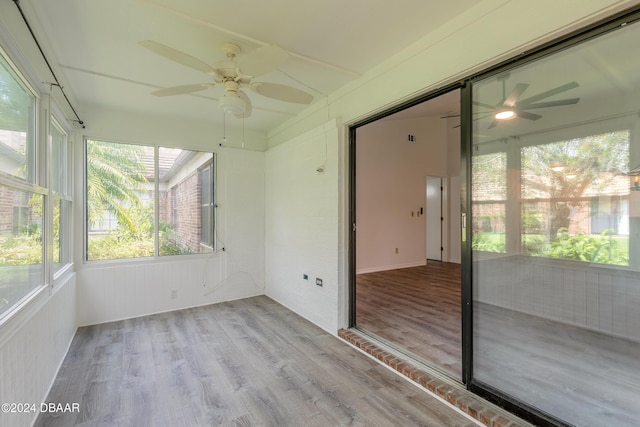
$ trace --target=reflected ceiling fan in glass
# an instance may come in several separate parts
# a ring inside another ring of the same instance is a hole
[[[506,92],[506,82],[509,78],[509,74],[505,74],[497,78],[502,84],[502,97],[500,101],[494,105],[489,104],[477,101],[472,102],[474,105],[489,110],[479,119],[493,116],[493,119],[488,128],[493,128],[502,121],[520,118],[534,121],[542,118],[542,115],[530,112],[529,110],[561,106],[573,105],[579,102],[580,98],[570,98],[558,100],[544,101],[545,99],[576,88],[580,85],[575,81],[564,84],[525,99],[520,99],[529,86],[529,83],[517,83],[508,95]]]

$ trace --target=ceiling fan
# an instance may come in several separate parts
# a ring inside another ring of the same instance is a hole
[[[494,117],[488,128],[493,128],[502,121],[518,117],[534,121],[540,119],[541,115],[533,113],[528,110],[560,106],[572,105],[578,103],[581,98],[571,98],[552,101],[540,102],[545,99],[570,90],[579,87],[579,84],[575,81],[567,83],[546,91],[522,100],[519,100],[530,84],[526,83],[517,83],[507,97],[506,92],[506,81],[510,75],[506,74],[499,77],[498,80],[502,82],[502,99],[495,105],[474,101],[474,105],[491,110],[491,112],[477,119],[484,118],[493,115]]]
[[[151,40],[143,40],[138,43],[148,49],[168,59],[211,76],[213,82],[183,85],[165,88],[154,91],[151,95],[160,96],[168,96],[198,92],[211,88],[220,87],[224,88],[224,95],[218,100],[220,108],[240,118],[250,117],[252,110],[252,105],[249,98],[241,88],[245,88],[263,96],[286,102],[301,104],[308,104],[313,100],[313,96],[299,89],[284,85],[265,82],[252,82],[253,78],[267,73],[277,68],[286,61],[289,55],[285,50],[275,45],[270,45],[259,48],[247,54],[236,60],[236,56],[240,53],[240,48],[236,45],[227,43],[222,46],[222,50],[228,59],[211,66],[192,56],[173,48]]]

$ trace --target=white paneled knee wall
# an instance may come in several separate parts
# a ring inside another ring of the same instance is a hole
[[[46,289],[20,313],[3,326],[3,330],[0,336],[0,403],[27,403],[36,405],[36,410],[40,410],[40,404],[46,401],[46,396],[68,349],[76,330],[76,276],[71,272],[51,290]],[[0,411],[0,426],[32,426],[38,413],[30,412],[15,413]]]

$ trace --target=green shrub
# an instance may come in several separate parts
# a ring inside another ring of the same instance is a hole
[[[504,253],[506,249],[505,244],[505,235],[501,233],[478,233],[473,235],[472,242],[472,249],[474,250],[490,252]]]
[[[567,228],[559,228],[555,239],[551,243],[548,256],[556,258],[577,260],[587,262],[622,265],[628,265],[628,255],[623,252],[619,246],[619,242],[613,238],[611,230],[605,230],[599,235],[591,235],[583,234],[569,235]]]
[[[136,240],[113,233],[102,236],[90,236],[88,242],[88,251],[90,260],[124,259],[128,258],[147,257],[154,255],[154,240],[152,235],[144,239]]]
[[[42,246],[40,232],[33,232],[32,234],[20,235],[16,236],[0,237],[0,266],[6,266],[27,265],[38,264],[42,262]]]

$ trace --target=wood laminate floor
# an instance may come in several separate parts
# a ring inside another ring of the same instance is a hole
[[[486,384],[531,406],[560,418],[574,425],[584,427],[640,427],[640,343],[486,304],[475,302],[474,307],[474,373],[476,380]]]
[[[462,376],[461,359],[461,268],[459,264],[429,261],[426,266],[422,266],[356,275],[356,326],[398,346],[416,356],[445,371],[459,380]]]
[[[266,297],[253,298],[104,324],[79,328],[46,401],[61,403],[80,403],[80,413],[42,413],[36,422],[36,426],[297,426],[472,426],[477,424],[345,343]]]
[[[625,427],[640,426],[640,343],[499,307],[475,302],[474,307],[474,379],[490,387],[542,411],[577,426],[593,427],[608,426]],[[358,326],[402,347],[435,365],[459,375],[460,359],[460,265],[431,263],[426,266],[359,275],[357,281],[356,321]]]

